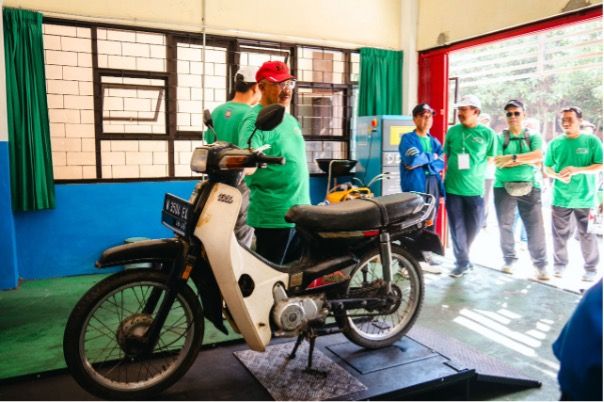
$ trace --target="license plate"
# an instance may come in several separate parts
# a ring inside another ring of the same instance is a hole
[[[188,202],[171,194],[166,194],[165,196],[162,214],[162,223],[176,233],[185,236],[189,235],[192,224],[193,206]]]

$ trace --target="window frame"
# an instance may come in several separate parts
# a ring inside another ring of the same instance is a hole
[[[71,183],[135,182],[156,181],[172,181],[195,180],[195,176],[175,176],[174,146],[175,141],[182,140],[192,141],[201,139],[202,131],[177,130],[177,90],[178,86],[177,49],[179,43],[204,45],[204,38],[202,34],[127,25],[73,20],[55,17],[43,16],[43,24],[48,24],[91,29],[92,82],[93,90],[96,172],[96,178],[76,179],[54,179],[56,184]],[[139,133],[104,133],[103,128],[103,84],[101,79],[105,76],[154,79],[162,79],[164,84],[166,134]],[[344,113],[343,136],[304,135],[305,141],[347,142],[347,153],[349,158],[353,113],[354,108],[351,102],[354,88],[359,82],[351,80],[351,54],[360,50],[317,46],[305,44],[252,39],[206,34],[205,45],[209,47],[224,47],[226,52],[226,94],[227,100],[233,89],[233,77],[239,65],[239,53],[249,47],[256,53],[277,54],[290,53],[286,58],[294,76],[298,70],[298,48],[306,48],[344,53],[344,83],[336,84],[308,81],[297,81],[297,88],[323,88],[343,91]],[[159,34],[165,35],[166,61],[166,71],[151,71],[105,68],[99,68],[98,38],[97,29],[112,29]],[[112,178],[102,178],[102,164],[101,141],[134,141],[161,140],[167,142],[168,162],[168,175],[164,177]],[[290,113],[297,118],[297,91],[292,98]]]

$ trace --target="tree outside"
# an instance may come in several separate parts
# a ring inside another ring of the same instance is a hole
[[[455,52],[450,57],[450,84],[457,87],[458,98],[468,93],[476,95],[482,100],[483,112],[492,115],[491,126],[498,132],[505,128],[506,123],[502,108],[509,99],[519,99],[527,105],[527,116],[539,119],[541,132],[547,142],[562,132],[558,122],[560,109],[566,106],[578,106],[583,110],[584,118],[596,126],[596,134],[602,139],[603,112],[602,101],[602,17],[590,21],[522,36]],[[451,107],[455,100],[450,96]],[[450,93],[456,93],[453,88]]]

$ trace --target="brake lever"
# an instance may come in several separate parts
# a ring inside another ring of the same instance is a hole
[[[271,145],[269,144],[265,144],[255,149],[254,152],[259,152],[261,153],[265,151],[266,150],[271,148]]]

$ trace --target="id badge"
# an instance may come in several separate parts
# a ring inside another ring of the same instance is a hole
[[[461,170],[465,170],[470,168],[470,155],[467,153],[462,153],[458,155],[458,169]]]

